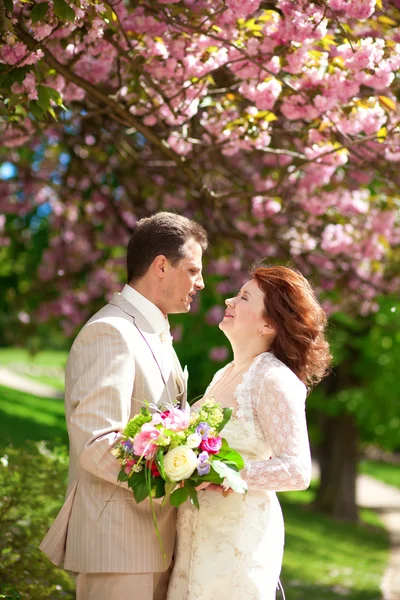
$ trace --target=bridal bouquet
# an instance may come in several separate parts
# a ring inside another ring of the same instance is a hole
[[[244,467],[243,458],[219,434],[231,417],[233,409],[223,408],[212,399],[205,399],[198,412],[190,415],[189,409],[182,410],[173,405],[167,406],[163,412],[156,405],[148,405],[126,425],[122,438],[111,451],[122,467],[117,478],[119,482],[127,482],[138,504],[148,497],[150,501],[153,520],[163,556],[166,558],[158,526],[152,498],[163,498],[162,505],[169,499],[170,504],[177,507],[189,498],[195,506],[199,508],[196,487],[205,482],[220,484],[239,493],[246,493],[247,485],[238,472]],[[151,407],[155,412],[149,412]]]
[[[231,417],[233,409],[223,408],[212,399],[205,399],[199,410],[191,416],[188,409],[184,411],[170,404],[163,412],[155,406],[150,406],[157,412],[151,413],[148,407],[143,407],[140,413],[130,420],[123,433],[123,439],[111,450],[121,466],[118,481],[127,483],[132,490],[137,504],[148,498],[164,498],[162,505],[169,499],[170,504],[177,507],[190,498],[194,505],[199,509],[196,487],[205,482],[224,485],[239,493],[247,492],[247,485],[238,472],[244,467],[244,462],[240,454],[231,448],[227,442],[219,434]]]

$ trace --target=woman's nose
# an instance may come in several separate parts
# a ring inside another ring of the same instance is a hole
[[[225,302],[226,305],[229,306],[233,307],[234,305],[234,298],[228,298],[230,299],[226,299]]]

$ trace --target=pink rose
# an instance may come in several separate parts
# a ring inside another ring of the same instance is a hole
[[[173,407],[168,415],[164,420],[164,427],[173,431],[177,432],[186,430],[190,424],[190,418],[189,414],[185,412],[180,409]]]
[[[157,447],[153,442],[159,437],[160,433],[153,425],[149,423],[145,423],[142,427],[141,431],[135,436],[133,444],[134,453],[139,456],[144,455],[146,459],[153,457],[157,449]]]
[[[221,448],[222,444],[222,439],[219,435],[218,437],[212,438],[211,437],[205,440],[202,440],[200,447],[201,450],[204,451],[208,452],[210,454],[217,454]]]

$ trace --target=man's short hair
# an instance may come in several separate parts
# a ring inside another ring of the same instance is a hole
[[[198,223],[184,216],[168,212],[160,212],[150,217],[143,218],[137,222],[134,232],[129,241],[127,251],[127,283],[137,280],[145,274],[156,257],[163,254],[173,266],[186,256],[183,247],[188,240],[192,239],[198,243],[204,252],[208,244],[207,234],[204,228]]]

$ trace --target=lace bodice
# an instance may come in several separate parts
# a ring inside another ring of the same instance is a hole
[[[305,413],[306,388],[293,372],[270,352],[266,352],[257,356],[235,390],[234,395],[237,405],[237,413],[223,431],[231,445],[235,448],[235,439],[229,439],[236,429],[235,420],[242,424],[242,431],[248,444],[248,452],[243,452],[243,448],[237,448],[245,457],[245,467],[241,474],[248,484],[250,490],[283,491],[306,489],[309,485],[311,474],[311,461]],[[220,380],[229,365],[216,373],[205,394]]]

